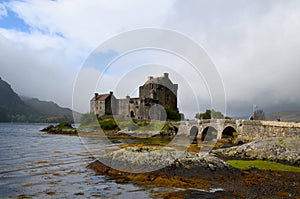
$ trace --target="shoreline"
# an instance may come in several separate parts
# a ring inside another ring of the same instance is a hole
[[[111,139],[119,139],[124,141],[119,150],[107,154],[101,162],[97,161],[90,163],[87,167],[93,170],[98,174],[107,176],[121,183],[131,183],[139,185],[152,186],[174,187],[186,189],[157,195],[157,197],[167,198],[176,196],[179,198],[185,198],[201,196],[201,190],[208,191],[214,188],[220,188],[224,190],[215,191],[214,196],[223,196],[229,198],[245,198],[266,197],[271,195],[275,198],[293,197],[296,198],[300,196],[300,172],[274,171],[256,168],[255,165],[242,170],[238,169],[227,163],[228,160],[242,160],[236,164],[242,164],[246,160],[265,160],[274,162],[278,162],[299,167],[300,163],[298,142],[300,137],[290,138],[269,138],[226,148],[222,148],[222,145],[218,145],[204,158],[193,151],[200,150],[199,143],[193,144],[187,149],[186,155],[186,159],[180,160],[176,159],[177,163],[165,163],[166,167],[153,171],[142,173],[126,171],[126,167],[140,169],[145,167],[143,166],[165,164],[155,160],[168,161],[168,155],[162,155],[165,143],[155,144],[144,143],[142,138],[115,130],[106,130],[99,132],[89,129],[89,131],[78,131],[77,136],[97,137],[102,136]],[[157,139],[159,143],[163,138],[172,139],[172,136],[166,136],[156,135],[143,140],[153,140]],[[142,155],[151,153],[155,151],[157,157],[151,161]],[[125,165],[115,169],[105,165],[110,165],[111,161],[115,161],[116,165]],[[139,139],[142,143],[126,143],[126,139]],[[116,157],[127,157],[124,159],[112,159]],[[209,163],[213,159],[214,161]]]
[[[197,166],[185,168],[184,165],[176,166],[176,164],[172,164],[164,168],[155,171],[143,173],[131,173],[125,172],[111,168],[98,161],[96,161],[89,164],[88,168],[93,169],[98,174],[109,176],[120,183],[132,183],[145,186],[158,186],[182,188],[186,190],[172,192],[158,195],[158,197],[170,197],[175,195],[179,198],[188,198],[193,195],[201,194],[202,191],[194,191],[197,190],[203,190],[208,191],[214,188],[221,188],[223,190],[215,194],[220,194],[220,196],[226,196],[229,198],[249,198],[273,196],[273,198],[291,197],[298,198],[300,191],[299,183],[300,177],[300,173],[260,170],[256,168],[252,168],[245,170],[239,170],[231,167],[220,169],[205,168],[202,166]]]

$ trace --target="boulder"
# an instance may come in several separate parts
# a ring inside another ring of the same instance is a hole
[[[177,151],[171,148],[166,147],[162,148],[140,147],[127,147],[122,149],[112,152],[105,154],[98,158],[101,162],[115,169],[126,172],[135,173],[145,172],[149,172],[161,169],[165,172],[169,172],[173,170],[181,171],[185,175],[191,174],[191,175],[203,173],[208,174],[215,171],[234,170],[229,164],[222,160],[206,153],[192,153]]]

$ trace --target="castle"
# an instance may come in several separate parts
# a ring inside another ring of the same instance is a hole
[[[114,115],[120,115],[126,117],[130,117],[140,121],[146,121],[151,119],[160,120],[164,119],[160,111],[158,111],[150,116],[151,108],[156,105],[162,105],[166,111],[168,119],[180,119],[181,115],[179,114],[177,106],[177,98],[178,84],[173,84],[169,77],[169,73],[164,73],[162,77],[155,77],[149,76],[147,81],[143,85],[139,87],[139,98],[132,98],[128,96],[124,99],[118,99],[114,96],[112,91],[108,94],[101,94],[95,93],[95,95],[90,101],[90,112],[98,115],[98,117],[110,117]]]

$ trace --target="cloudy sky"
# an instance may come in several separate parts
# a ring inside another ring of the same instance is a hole
[[[217,71],[215,82],[222,81],[226,98],[227,114],[235,116],[246,116],[251,113],[253,103],[267,112],[274,112],[288,110],[300,110],[299,78],[300,74],[300,0],[253,0],[249,1],[239,0],[218,1],[214,0],[205,1],[197,0],[184,1],[168,0],[161,1],[151,0],[73,0],[43,1],[39,0],[5,1],[0,2],[0,77],[10,83],[15,91],[21,95],[35,97],[44,100],[52,100],[62,106],[72,107],[72,102],[77,102],[78,94],[74,98],[73,91],[79,88],[83,95],[79,105],[75,107],[78,111],[87,112],[89,105],[85,100],[90,98],[95,91],[104,92],[115,89],[117,97],[122,97],[126,94],[137,95],[137,87],[144,82],[149,75],[160,75],[164,72],[169,72],[172,80],[179,85],[180,109],[191,118],[195,112],[211,108],[212,86],[208,79],[213,78],[202,73],[202,77],[196,75],[188,64],[181,58],[164,51],[146,49],[124,55],[126,47],[136,43],[139,38],[148,39],[146,35],[131,37],[127,40],[117,44],[111,43],[112,48],[100,52],[98,47],[121,33],[144,28],[166,29],[185,36],[200,46]],[[107,68],[110,58],[120,57]],[[162,44],[167,41],[168,35],[161,39]],[[86,87],[92,82],[98,82],[91,87]],[[97,57],[95,52],[103,53]],[[82,73],[85,78],[80,80]],[[182,54],[191,52],[187,50]],[[199,104],[197,108],[192,105]]]

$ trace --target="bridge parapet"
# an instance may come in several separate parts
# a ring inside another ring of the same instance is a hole
[[[210,127],[217,131],[217,139],[221,139],[224,135],[224,134],[229,135],[233,135],[233,131],[238,133],[238,140],[246,141],[249,140],[255,140],[264,138],[269,137],[285,137],[300,136],[300,123],[290,122],[265,121],[238,120],[217,119],[211,120],[203,120],[183,121],[172,124],[178,127],[181,126],[181,134],[189,136],[192,127],[197,127],[198,131],[197,136],[202,139],[203,135],[208,130],[206,129]]]

